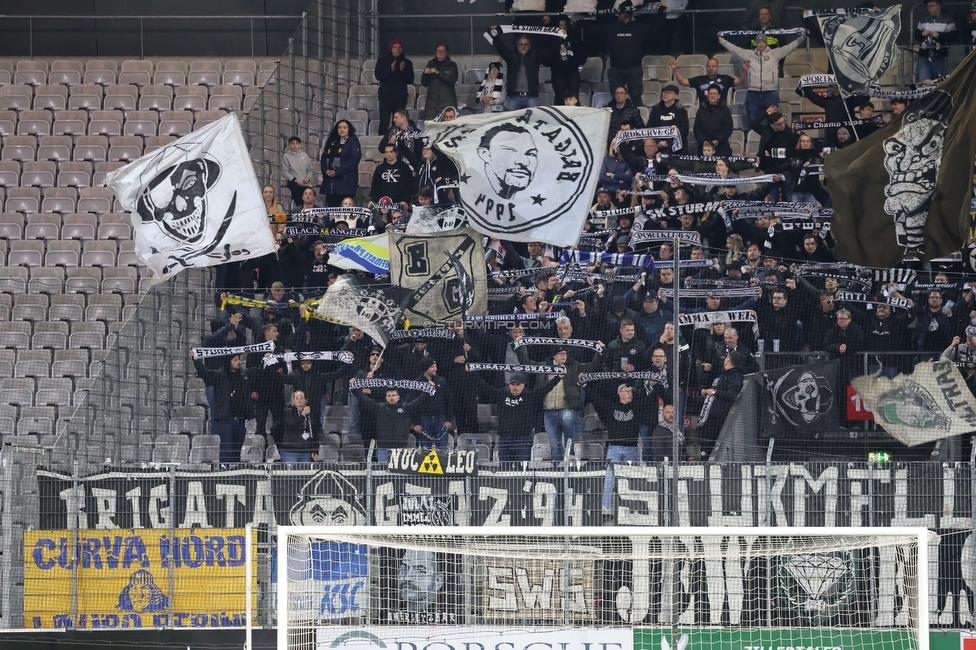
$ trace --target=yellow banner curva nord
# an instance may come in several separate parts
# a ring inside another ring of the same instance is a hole
[[[246,624],[245,553],[256,554],[256,542],[252,541],[248,552],[244,528],[218,529],[197,529],[167,530],[35,530],[24,533],[24,626],[37,628],[242,627]],[[257,580],[255,571],[252,587],[256,607]],[[78,594],[73,604],[72,593]]]

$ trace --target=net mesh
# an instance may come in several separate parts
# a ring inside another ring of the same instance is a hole
[[[278,593],[288,612],[279,612],[280,647],[327,647],[360,629],[390,647],[392,643],[451,643],[462,639],[516,644],[531,637],[573,632],[567,642],[576,643],[590,633],[613,634],[645,626],[669,634],[690,634],[684,642],[726,647],[719,637],[701,638],[703,625],[735,635],[736,645],[769,647],[769,634],[775,633],[783,646],[905,648],[921,648],[920,633],[928,625],[918,587],[925,582],[926,545],[919,546],[917,534],[782,531],[772,534],[718,528],[665,533],[608,528],[591,533],[533,535],[468,531],[431,534],[430,530],[367,533],[309,530],[280,537],[278,552],[286,552],[285,585]],[[662,642],[681,641],[649,632],[628,638],[625,647],[662,649]],[[701,582],[708,582],[707,596],[694,597]],[[356,642],[348,636],[341,645]]]

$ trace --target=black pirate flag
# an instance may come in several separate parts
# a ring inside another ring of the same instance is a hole
[[[843,396],[838,397],[836,385],[837,361],[813,363],[771,371],[763,374],[767,389],[763,399],[765,426],[763,430],[780,434],[809,434],[837,427],[838,400],[843,404]]]

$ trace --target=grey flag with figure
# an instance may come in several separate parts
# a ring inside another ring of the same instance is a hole
[[[896,41],[901,29],[900,5],[880,9],[837,9],[826,15],[817,15],[829,59],[842,97],[864,94],[870,86],[877,83],[895,60],[896,50]]]
[[[413,298],[404,313],[412,327],[430,327],[459,320],[469,311],[480,313],[487,309],[487,287],[482,236],[470,227],[449,231],[421,234],[390,233],[390,279],[392,283],[413,291]]]
[[[201,267],[241,261],[274,252],[276,248],[258,183],[237,116],[230,114],[138,159],[108,175],[107,185],[116,195],[121,205],[132,213],[135,253],[158,277],[165,279],[188,267]]]
[[[873,412],[875,421],[897,440],[909,447],[941,439],[976,431],[976,401],[960,372],[953,362],[945,360],[935,362],[919,362],[910,375],[899,374],[893,380],[878,374],[857,377],[852,380],[852,385],[867,407]]]
[[[789,434],[812,435],[838,426],[838,401],[836,385],[837,361],[811,363],[770,371],[763,374],[767,389],[763,399],[764,431],[771,436]]]
[[[318,314],[326,318],[341,321],[361,330],[385,348],[388,343],[389,335],[396,328],[402,312],[402,305],[409,301],[410,292],[398,287],[365,279],[355,275],[348,274],[339,277],[328,289],[317,309]]]
[[[511,241],[538,241],[560,246],[576,245],[598,182],[606,144],[610,113],[602,108],[547,106],[508,112],[466,116],[453,121],[427,124],[425,130],[433,145],[455,162],[459,169],[460,200],[471,226],[484,235]]]

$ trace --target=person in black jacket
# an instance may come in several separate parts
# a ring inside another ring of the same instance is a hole
[[[399,204],[404,209],[408,209],[413,187],[413,176],[409,166],[398,158],[396,147],[393,143],[387,143],[384,148],[384,161],[377,166],[374,172],[369,196],[370,200],[368,207],[372,208],[376,204],[384,197],[389,197],[394,204]]]
[[[649,127],[661,127],[676,126],[681,136],[682,148],[676,148],[672,142],[669,146],[669,154],[685,154],[688,136],[689,126],[688,112],[677,99],[679,90],[677,86],[670,84],[662,88],[662,98],[660,102],[652,107],[647,125]]]
[[[715,149],[714,155],[721,156],[731,156],[732,152],[729,141],[734,129],[733,119],[730,109],[721,98],[721,93],[717,85],[708,89],[708,103],[701,105],[697,113],[694,129],[695,137],[699,145],[699,155],[705,155],[702,148],[706,142],[711,142]]]
[[[624,86],[619,86],[614,89],[614,98],[605,106],[611,109],[610,123],[608,133],[608,144],[618,132],[622,124],[629,124],[631,129],[639,129],[644,127],[643,119],[638,109],[631,99],[630,95]],[[622,149],[628,148],[623,145]]]
[[[379,120],[378,133],[384,134],[389,127],[392,113],[396,110],[406,107],[408,99],[408,84],[414,84],[414,71],[412,62],[404,56],[402,39],[394,38],[390,43],[390,51],[378,57],[373,75],[379,83],[378,95],[379,103]]]
[[[750,124],[750,128],[760,135],[759,152],[759,163],[760,169],[768,174],[779,174],[784,176],[784,180],[774,184],[770,196],[772,201],[790,201],[790,188],[792,181],[790,174],[790,159],[784,155],[780,156],[781,150],[796,149],[799,136],[789,126],[785,116],[774,107],[770,107],[759,119]]]
[[[698,428],[702,459],[707,460],[710,455],[719,434],[736,398],[743,387],[744,379],[743,371],[738,368],[742,358],[741,353],[733,351],[726,358],[724,362],[724,372],[715,382],[713,387],[702,390],[703,397],[712,397],[714,401],[708,402],[703,406]]]
[[[563,105],[567,96],[578,96],[581,82],[580,67],[586,62],[586,54],[580,36],[580,31],[564,16],[560,16],[558,26],[567,32],[567,39],[560,39],[559,47],[548,51],[545,63],[550,68],[554,99],[554,105]]]
[[[267,416],[270,411],[274,421],[281,421],[284,407],[284,395],[283,390],[284,368],[282,364],[277,364],[264,368],[263,363],[263,358],[271,354],[279,354],[284,352],[284,348],[278,341],[278,327],[272,324],[263,326],[261,342],[271,341],[275,344],[274,351],[265,353],[253,352],[248,355],[247,360],[248,376],[257,424],[256,432],[260,435],[267,435]]]
[[[377,461],[382,464],[387,464],[390,449],[406,447],[413,422],[418,421],[420,412],[428,398],[427,393],[422,393],[410,402],[402,402],[397,388],[386,388],[384,402],[377,402],[364,394],[368,389],[353,391],[358,399],[360,408],[375,415],[377,426]]]
[[[243,444],[246,432],[245,421],[253,417],[248,387],[248,382],[241,370],[241,355],[233,355],[228,359],[225,367],[216,371],[207,368],[202,359],[195,359],[194,364],[197,376],[204,380],[207,387],[213,387],[214,397],[210,433],[220,438],[220,463],[232,463],[240,460],[240,450]]]
[[[496,412],[498,416],[498,435],[497,448],[499,461],[530,461],[534,432],[534,424],[540,411],[545,397],[562,379],[562,375],[556,375],[542,386],[532,390],[525,390],[525,376],[519,373],[514,373],[509,377],[508,389],[492,387],[479,376],[475,374],[475,382],[482,394],[487,396],[496,403]]]
[[[621,86],[627,88],[636,106],[642,106],[643,78],[642,58],[647,49],[647,42],[655,27],[650,23],[639,22],[635,21],[632,13],[624,11],[619,14],[616,23],[607,24],[602,30],[602,37],[604,48],[609,56],[609,66],[607,77],[611,90]]]
[[[275,426],[278,451],[281,463],[301,463],[318,462],[318,446],[322,431],[319,421],[312,415],[311,408],[306,402],[305,394],[301,391],[294,391],[292,400],[292,404],[284,409],[283,419]]]
[[[820,95],[811,87],[802,88],[802,96],[814,104],[824,109],[824,122],[849,122],[857,105],[864,98],[856,95],[845,99],[840,95],[835,86],[827,86],[827,96]],[[826,142],[832,146],[837,146],[837,126],[823,130]]]
[[[514,51],[502,40],[502,33],[497,25],[493,25],[488,32],[499,55],[507,64],[506,79],[506,91],[507,95],[506,108],[511,111],[533,107],[537,105],[539,93],[539,73],[540,63],[539,56],[530,38],[525,35],[518,35],[516,39],[516,47]]]

